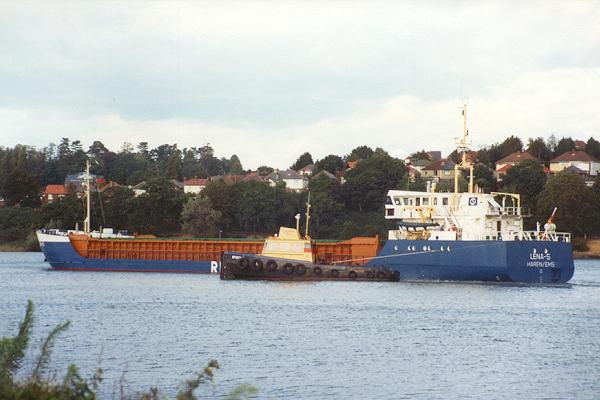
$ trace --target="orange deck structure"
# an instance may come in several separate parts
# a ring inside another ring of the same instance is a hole
[[[101,239],[91,238],[85,235],[69,235],[72,244],[79,255],[85,258],[106,259],[122,259],[192,261],[207,261],[220,260],[223,252],[236,252],[258,254],[262,252],[264,241],[254,240],[202,240],[152,239]],[[336,242],[315,242],[313,253],[318,262],[327,264],[334,263],[339,263],[363,265],[376,255],[379,249],[379,239],[377,235],[373,237],[357,237],[349,240]]]

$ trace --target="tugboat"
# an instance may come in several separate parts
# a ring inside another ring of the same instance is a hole
[[[279,234],[268,237],[265,241],[262,252],[258,255],[234,252],[225,252],[222,257],[220,277],[224,280],[242,279],[247,280],[298,281],[321,281],[326,280],[359,281],[399,281],[400,273],[389,268],[383,267],[361,265],[363,260],[346,260],[336,261],[329,264],[317,262],[314,244],[308,234],[310,215],[310,193],[306,216],[306,232],[304,237],[301,236],[299,227],[300,215],[296,216],[297,223],[296,228],[280,227]],[[353,261],[358,263],[352,265]]]

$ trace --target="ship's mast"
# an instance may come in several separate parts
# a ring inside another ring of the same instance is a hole
[[[309,237],[309,231],[310,211],[311,206],[310,201],[310,190],[308,194],[308,199],[306,205],[307,205],[306,218],[305,237],[307,240]]]
[[[474,183],[473,170],[474,168],[472,162],[467,160],[467,153],[470,149],[470,143],[468,142],[468,138],[469,132],[467,126],[467,104],[464,104],[462,108],[463,122],[463,138],[457,141],[457,151],[462,153],[462,157],[461,162],[457,165],[455,165],[455,194],[459,194],[459,184],[460,170],[464,170],[469,169],[469,185],[468,192],[473,194],[474,188]]]
[[[86,164],[86,174],[85,178],[86,186],[86,217],[84,221],[84,233],[89,234],[91,230],[91,203],[90,172],[90,161],[91,160],[87,159]]]

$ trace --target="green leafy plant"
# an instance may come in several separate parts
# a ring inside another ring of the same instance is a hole
[[[97,369],[93,376],[89,379],[82,377],[76,365],[70,363],[62,381],[53,380],[45,375],[56,339],[70,327],[70,321],[58,325],[51,331],[43,342],[40,353],[35,362],[31,374],[21,379],[16,378],[19,371],[23,367],[23,362],[30,339],[34,318],[34,309],[32,301],[28,301],[25,315],[19,326],[16,336],[0,339],[0,399],[5,400],[93,400],[100,398],[97,393],[103,380],[101,367]],[[220,367],[216,360],[211,360],[202,371],[198,373],[192,378],[184,382],[183,386],[176,395],[176,400],[197,400],[196,391],[202,386],[209,384],[214,384],[214,371]],[[249,385],[237,385],[225,398],[231,400],[240,400],[247,399],[257,394],[258,390],[254,387]],[[169,398],[158,389],[154,387],[145,393],[134,395],[126,395],[121,387],[121,399],[161,400]]]

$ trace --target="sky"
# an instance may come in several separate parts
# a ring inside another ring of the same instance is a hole
[[[455,138],[462,134],[461,104],[469,103],[469,128],[474,149],[500,141],[513,134],[526,141],[528,137],[571,136],[575,139],[600,138],[600,1],[495,2],[491,1],[150,1],[46,1],[4,2],[0,8],[0,146],[12,146],[18,143],[41,147],[65,137],[81,140],[85,148],[97,139],[116,152],[124,142],[149,142],[151,147],[174,142],[181,148],[211,145],[219,158],[237,154],[246,169],[266,165],[287,169],[305,150],[318,159],[330,154],[344,155],[359,145],[385,148],[392,156],[403,157],[419,149],[453,151]]]

